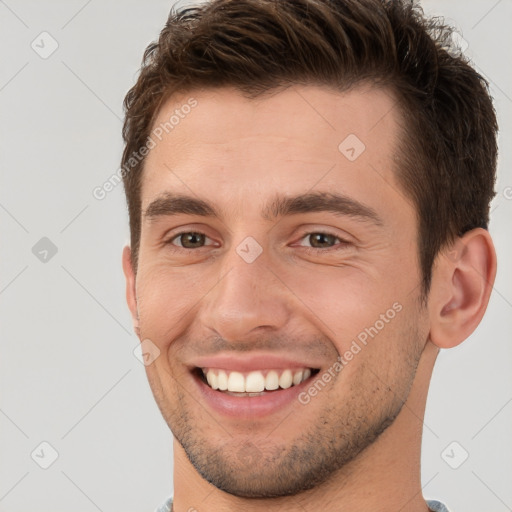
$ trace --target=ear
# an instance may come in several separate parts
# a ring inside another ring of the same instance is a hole
[[[134,330],[137,335],[140,339],[140,334],[136,293],[135,275],[131,257],[131,250],[129,246],[125,246],[123,250],[122,259],[122,264],[126,282],[126,298],[129,310],[131,312]]]
[[[486,229],[476,228],[466,233],[453,244],[439,253],[434,266],[431,290],[429,295],[430,339],[438,348],[450,348],[458,345],[473,333],[480,322],[486,310],[495,279],[497,263],[495,249],[490,235]]]

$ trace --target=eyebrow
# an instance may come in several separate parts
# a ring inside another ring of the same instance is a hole
[[[310,192],[294,196],[287,196],[277,195],[261,210],[261,215],[264,220],[271,221],[281,217],[304,213],[319,212],[329,212],[341,216],[347,216],[370,222],[378,226],[382,226],[383,222],[374,209],[356,200],[342,194],[323,192]],[[221,212],[213,205],[207,201],[189,195],[165,193],[151,202],[144,212],[144,218],[150,220],[165,216],[171,216],[185,214],[222,219]]]

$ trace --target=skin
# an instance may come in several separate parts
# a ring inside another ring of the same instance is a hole
[[[421,492],[420,469],[421,434],[428,387],[438,350],[458,345],[473,332],[485,312],[496,273],[496,256],[488,231],[473,229],[436,257],[427,305],[421,305],[421,276],[418,258],[416,209],[395,179],[397,144],[402,136],[399,112],[391,92],[364,86],[342,93],[315,86],[297,86],[250,101],[233,88],[193,91],[170,99],[160,110],[156,127],[193,96],[199,104],[151,150],[146,160],[142,189],[142,226],[138,268],[135,275],[129,247],[124,248],[123,263],[127,286],[127,300],[138,337],[156,344],[161,354],[145,369],[157,403],[174,436],[174,510],[225,511],[368,511],[428,511]],[[290,354],[325,373],[364,329],[374,325],[396,303],[402,308],[306,405],[296,400],[271,415],[228,417],[212,409],[198,390],[189,371],[192,361],[203,354]],[[271,219],[261,217],[262,207],[277,195],[336,191],[373,209],[381,223],[321,210]],[[144,216],[148,206],[165,192],[185,194],[208,201],[223,214],[220,219],[191,214]],[[337,147],[350,134],[355,134],[367,147],[354,161],[349,161]],[[262,254],[249,265],[236,251],[237,246],[249,235],[261,245]],[[179,246],[188,242],[175,234],[196,231],[207,236],[196,248]],[[318,231],[333,234],[318,245]]]

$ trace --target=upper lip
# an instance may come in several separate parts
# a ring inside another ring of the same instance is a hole
[[[246,372],[269,369],[290,369],[311,368],[316,369],[321,367],[305,358],[303,360],[284,356],[280,356],[273,354],[261,354],[247,355],[221,354],[214,356],[196,358],[192,363],[193,367],[206,368],[215,368],[233,371]]]

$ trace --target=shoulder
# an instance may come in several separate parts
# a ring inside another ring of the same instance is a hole
[[[427,503],[429,507],[432,512],[450,512],[446,506],[440,502],[435,500],[428,500]],[[170,512],[172,506],[173,500],[173,496],[171,496],[166,499],[164,503],[163,503],[154,510],[154,512]]]
[[[170,512],[171,510],[172,505],[173,501],[173,496],[169,496],[163,503],[154,510],[154,512]]]
[[[434,500],[427,500],[427,504],[429,508],[432,512],[450,512],[450,510],[442,503],[438,501]]]

